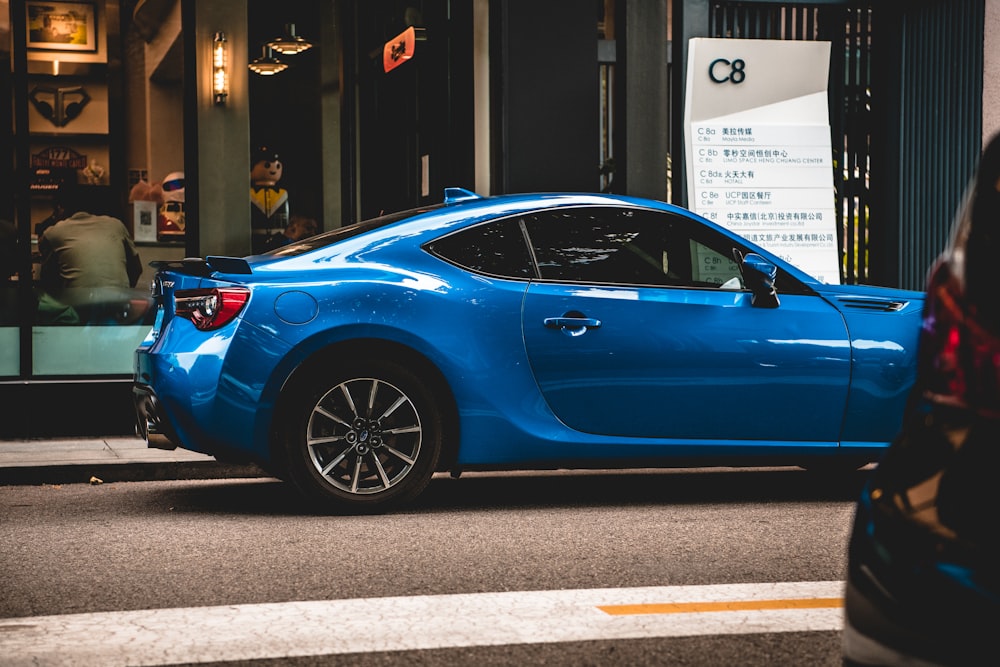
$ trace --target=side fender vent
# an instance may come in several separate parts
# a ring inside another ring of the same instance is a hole
[[[845,307],[858,310],[882,312],[897,312],[902,310],[910,303],[906,301],[887,299],[852,297],[838,299]]]

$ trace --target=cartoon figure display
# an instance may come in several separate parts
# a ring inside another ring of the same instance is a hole
[[[165,177],[159,188],[162,192],[162,200],[157,221],[157,241],[178,241],[184,239],[186,222],[184,209],[185,199],[185,180],[183,172],[172,172]]]
[[[270,237],[283,234],[289,222],[289,204],[287,191],[277,186],[282,176],[283,166],[277,153],[263,145],[254,152],[251,170],[251,188],[250,192],[252,237],[251,248],[254,255],[263,252],[268,248]]]

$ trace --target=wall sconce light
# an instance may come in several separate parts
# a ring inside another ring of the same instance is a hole
[[[259,75],[268,76],[276,74],[285,70],[288,65],[274,57],[270,46],[264,45],[262,48],[262,56],[253,60],[248,66],[250,70]]]
[[[228,95],[228,78],[226,44],[226,38],[224,32],[219,31],[214,34],[213,43],[213,77],[212,81],[214,100],[215,105],[224,105]]]
[[[308,40],[296,34],[295,25],[294,23],[285,24],[285,35],[267,42],[267,46],[277,53],[284,55],[292,55],[297,54],[312,48],[313,44]]]

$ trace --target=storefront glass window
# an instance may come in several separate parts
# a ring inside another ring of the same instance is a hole
[[[160,258],[161,249],[138,242],[129,194],[133,164],[144,174],[151,163],[143,108],[150,100],[144,81],[124,75],[122,64],[148,78],[142,56],[146,51],[175,43],[178,35],[167,30],[134,37],[133,16],[127,15],[123,26],[118,2],[94,2],[66,8],[46,3],[0,3],[0,51],[3,89],[14,90],[10,111],[0,111],[0,141],[16,158],[0,170],[0,179],[18,185],[15,198],[0,205],[0,379],[130,375],[135,348],[148,332],[154,312],[148,290],[148,261]],[[162,67],[156,75],[174,92],[176,110],[181,110],[180,77],[175,80]],[[183,254],[183,242],[171,237],[166,244],[177,254]],[[180,147],[169,155],[171,165],[184,162]],[[122,52],[138,44],[140,57]],[[161,214],[154,208],[153,226]],[[172,141],[168,145],[182,147],[183,142]],[[173,120],[180,127],[180,113]]]
[[[251,181],[250,212],[253,231],[252,247],[255,252],[281,245],[293,234],[292,219],[305,221],[312,233],[340,226],[344,218],[340,193],[341,171],[341,134],[340,111],[342,103],[341,60],[341,3],[333,1],[293,0],[277,3],[264,0],[251,0],[248,4],[248,60],[260,62],[265,52],[283,68],[275,74],[260,74],[252,66],[248,82],[250,118]]]
[[[13,198],[5,197],[0,203],[0,377],[15,376],[19,373],[19,333],[17,315],[17,289],[18,231],[14,223]],[[7,2],[0,2],[0,90],[11,90],[10,22]],[[0,155],[10,156],[13,148],[13,136],[10,103],[0,105]],[[11,183],[13,176],[11,172],[12,166],[8,157],[0,165],[0,182]]]
[[[0,181],[17,183],[15,198],[0,205],[0,243],[13,254],[0,258],[0,382],[31,380],[122,379],[132,374],[135,348],[148,333],[155,311],[147,288],[155,272],[150,262],[179,260],[191,252],[202,255],[232,252],[231,234],[248,234],[253,197],[247,197],[245,224],[234,211],[224,222],[214,219],[204,225],[205,235],[184,227],[185,101],[196,85],[185,79],[182,3],[82,3],[71,17],[49,3],[0,2],[0,88],[13,90],[12,104],[0,105],[0,151],[16,158],[0,167]],[[276,187],[286,192],[285,218],[269,220],[268,231],[280,241],[288,221],[306,219],[310,233],[336,227],[353,218],[352,208],[341,203],[342,121],[341,3],[337,1],[290,0],[277,4],[254,0],[248,4],[246,44],[259,55],[262,45],[305,37],[313,45],[309,50],[279,55],[291,65],[281,74],[266,78],[250,72],[247,86],[234,88],[225,109],[211,109],[214,114],[250,108],[247,145],[254,156],[262,146],[277,152],[285,170]],[[86,204],[65,205],[69,191],[86,192]],[[239,22],[227,29],[239,37]]]
[[[54,199],[56,212],[51,223],[44,221],[35,227],[38,255],[34,289],[35,317],[32,333],[32,370],[35,375],[130,373],[132,366],[132,351],[148,329],[153,315],[152,301],[147,289],[138,289],[143,263],[131,233],[115,211],[110,188],[63,182]]]

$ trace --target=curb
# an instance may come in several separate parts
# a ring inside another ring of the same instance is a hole
[[[253,464],[234,464],[211,461],[139,462],[72,464],[59,464],[0,468],[0,486],[92,483],[92,477],[104,483],[117,482],[192,480],[224,478],[251,478],[272,476]]]

